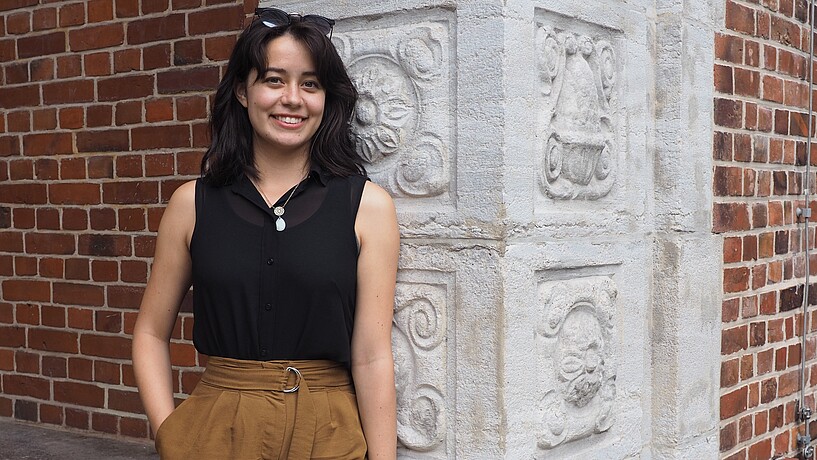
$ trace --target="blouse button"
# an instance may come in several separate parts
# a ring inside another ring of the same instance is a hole
[[[266,356],[267,352],[267,349],[265,348],[261,348],[260,350],[260,354],[262,357]]]
[[[270,311],[272,306],[270,305],[272,304],[269,303],[265,304],[265,309],[266,311]]]
[[[268,266],[273,264],[273,258],[268,258],[266,262]]]

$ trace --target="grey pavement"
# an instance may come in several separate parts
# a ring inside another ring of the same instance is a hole
[[[81,434],[18,421],[6,418],[0,418],[0,460],[65,460],[70,459],[93,460],[159,459],[151,443],[128,441],[121,439]]]

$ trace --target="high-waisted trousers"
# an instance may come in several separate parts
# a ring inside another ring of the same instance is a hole
[[[210,357],[200,381],[191,395],[176,408],[159,427],[155,443],[162,460],[201,459],[259,460],[276,459],[298,460],[317,459],[366,459],[367,448],[360,421],[354,388],[348,368],[336,362],[320,360],[286,361],[251,361]]]

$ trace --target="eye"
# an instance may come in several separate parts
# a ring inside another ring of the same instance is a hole
[[[321,89],[320,85],[317,81],[313,80],[308,80],[303,83],[304,87],[308,89],[317,90]]]
[[[264,79],[264,83],[273,84],[280,84],[282,83],[282,79],[280,77],[276,76],[270,76]]]

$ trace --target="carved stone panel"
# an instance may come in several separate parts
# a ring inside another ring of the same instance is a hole
[[[426,458],[446,458],[445,442],[447,435],[446,385],[447,339],[447,285],[401,282],[397,284],[395,303],[393,342],[398,409],[398,441],[404,450],[427,453]]]
[[[451,137],[450,106],[450,65],[449,48],[451,41],[448,21],[424,21],[364,30],[338,31],[333,39],[359,92],[359,98],[352,121],[353,130],[358,142],[358,152],[365,161],[367,170],[374,181],[383,186],[396,197],[444,198],[451,188],[450,153]]]
[[[597,200],[609,193],[616,179],[620,146],[617,139],[621,121],[618,117],[619,70],[618,53],[614,46],[613,31],[583,23],[584,27],[573,30],[558,25],[538,24],[536,32],[536,49],[541,105],[539,116],[538,176],[541,191],[549,198],[559,200]]]
[[[616,390],[615,353],[613,349],[614,326],[613,315],[617,290],[612,278],[605,276],[590,276],[576,279],[542,282],[538,288],[538,321],[535,328],[541,383],[545,390],[538,407],[537,445],[539,449],[548,450],[569,442],[609,430],[614,422],[613,408]]]

